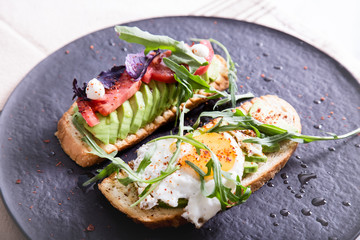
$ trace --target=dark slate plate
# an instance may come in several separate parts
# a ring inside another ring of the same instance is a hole
[[[44,60],[27,75],[8,100],[0,119],[0,155],[1,189],[4,201],[16,221],[27,236],[33,239],[106,239],[112,238],[155,239],[172,238],[195,239],[354,239],[360,230],[360,217],[359,138],[355,137],[344,141],[314,143],[300,146],[281,173],[288,175],[286,185],[280,174],[251,196],[247,203],[218,214],[200,229],[196,229],[190,224],[177,228],[150,230],[133,222],[112,207],[94,186],[87,189],[80,188],[82,182],[94,173],[97,167],[86,169],[79,167],[64,154],[54,134],[58,120],[71,104],[72,91],[71,84],[74,77],[82,81],[90,80],[101,71],[109,68],[114,64],[121,64],[128,52],[137,52],[142,47],[119,41],[111,27],[88,35],[67,45]],[[355,128],[359,123],[360,85],[342,65],[322,52],[296,38],[269,28],[240,21],[212,18],[186,17],[169,17],[132,22],[126,25],[137,26],[152,33],[168,35],[176,39],[185,40],[191,37],[215,38],[228,47],[234,59],[238,64],[239,92],[251,91],[258,96],[265,94],[276,94],[290,102],[301,114],[304,134],[321,134],[325,131],[343,133]],[[299,173],[312,173],[318,176],[302,188],[298,178]],[[136,146],[120,155],[128,160],[134,157]],[[317,197],[326,199],[326,205],[315,206],[310,202]],[[172,125],[163,128],[150,138],[165,134]],[[189,117],[212,107],[208,104],[200,107]],[[308,217],[301,213],[305,207],[313,213]],[[279,213],[284,208],[291,213],[285,217]],[[94,231],[85,230],[90,224],[94,225]],[[301,198],[294,197],[296,193],[301,193]],[[342,202],[349,202],[352,206],[346,206]],[[21,184],[16,184],[17,179],[21,180]],[[323,128],[316,128],[320,123]]]

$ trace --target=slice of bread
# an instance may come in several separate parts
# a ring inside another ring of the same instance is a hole
[[[79,165],[83,167],[89,167],[104,160],[95,155],[89,153],[90,147],[80,139],[83,137],[72,123],[72,118],[76,104],[75,102],[61,118],[58,123],[58,129],[55,134],[59,140],[63,149],[69,156],[73,160]],[[165,111],[152,122],[141,128],[134,134],[129,134],[124,140],[119,140],[114,144],[104,144],[99,141],[96,143],[108,153],[118,150],[119,151],[123,150],[137,143],[153,133],[156,129],[174,119],[176,115],[176,107],[173,107]],[[221,91],[227,89],[229,85],[228,78],[228,72],[226,62],[220,55],[213,56],[218,59],[222,66],[218,78],[213,82],[210,85]],[[191,98],[186,103],[186,108],[191,109],[206,101],[206,98]],[[208,96],[211,94],[200,91],[198,94]]]
[[[111,176],[103,180],[99,185],[100,190],[115,208],[121,211],[136,222],[141,222],[146,226],[151,228],[166,227],[171,226],[176,227],[187,222],[181,216],[184,211],[180,208],[167,208],[155,207],[149,210],[142,210],[139,206],[131,207],[129,206],[138,200],[138,193],[136,188],[133,183],[125,186],[118,182],[114,173]],[[258,171],[247,175],[242,181],[242,186],[251,186],[251,191],[256,191],[268,181],[273,178],[276,173],[284,166],[297,147],[297,142],[285,141],[281,143],[280,151],[267,154],[268,159],[266,163],[259,164]],[[301,128],[300,119],[295,109],[290,104],[276,96],[271,95],[267,95],[259,98],[255,98],[250,101],[243,104],[239,107],[247,113],[251,106],[257,101],[262,101],[273,109],[270,116],[263,116],[258,113],[253,115],[253,117],[265,123],[271,124],[275,124],[277,120],[281,118],[301,132]],[[121,172],[119,177],[124,177],[124,173]]]

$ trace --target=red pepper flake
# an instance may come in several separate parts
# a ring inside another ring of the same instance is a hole
[[[31,193],[35,194],[38,192],[34,191]]]
[[[328,118],[331,118],[330,114],[329,116],[328,114]]]
[[[240,88],[243,88],[243,85],[240,85]]]
[[[56,165],[57,168],[62,162],[60,160]]]
[[[92,45],[90,45],[90,49],[94,49],[94,46]]]
[[[13,139],[10,137],[7,139],[10,141]]]
[[[258,60],[260,60],[260,57],[258,56],[255,58]]]
[[[303,95],[302,94],[298,94],[298,96],[300,99]]]
[[[61,206],[63,204],[59,202],[58,205]]]
[[[321,101],[325,101],[325,98],[323,97],[320,98]]]
[[[217,24],[217,21],[214,21],[214,24]]]
[[[332,115],[335,113],[332,111],[329,113]]]
[[[324,117],[322,115],[321,120],[324,120]]]
[[[251,78],[248,76],[245,78],[248,80]]]
[[[29,218],[28,221],[31,221],[31,218]]]
[[[99,51],[100,50],[98,50],[94,52],[96,52],[98,55]]]
[[[20,184],[21,183],[21,179],[17,179],[16,182],[16,184]]]
[[[325,95],[327,98],[329,94],[327,93]]]
[[[34,207],[32,205],[28,208],[32,209]]]
[[[306,70],[309,68],[306,66],[303,67],[305,71]]]
[[[342,120],[346,120],[346,117],[342,117]]]
[[[42,173],[44,171],[40,170],[37,170],[38,173]]]
[[[116,57],[111,57],[113,58],[111,59],[115,61],[116,59]]]
[[[265,74],[263,74],[259,75],[263,78],[265,78]]]
[[[18,203],[18,205],[22,205],[22,203]]]
[[[90,223],[86,229],[87,231],[91,231],[90,232],[95,230],[95,229],[94,225],[91,224]]]
[[[48,139],[42,141],[45,143],[50,143],[50,140]]]
[[[65,54],[69,54],[70,52],[71,51],[67,50],[66,49]]]
[[[70,197],[68,197],[67,200],[70,200]]]

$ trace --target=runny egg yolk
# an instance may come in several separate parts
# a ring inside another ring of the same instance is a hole
[[[205,133],[194,137],[194,139],[202,143],[208,147],[218,158],[221,164],[221,169],[224,171],[228,171],[232,169],[236,161],[237,155],[235,148],[231,143],[230,139],[223,136],[223,134],[215,133]],[[206,173],[207,173],[207,169],[206,165],[211,158],[211,153],[207,150],[201,149],[199,156],[197,153],[195,147],[187,143],[183,143],[181,146],[181,157],[178,162],[183,170],[187,171],[193,175],[198,178],[198,174],[185,162],[189,161],[193,163]],[[205,181],[213,178],[213,173],[211,173],[209,177],[205,177]],[[175,146],[172,147],[175,148]]]

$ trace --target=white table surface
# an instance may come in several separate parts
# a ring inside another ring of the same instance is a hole
[[[253,0],[219,0],[215,1],[199,0],[195,1],[191,0],[173,1],[167,0],[150,1],[142,0],[135,1],[103,0],[65,0],[61,1],[23,0],[12,1],[0,0],[0,111],[4,106],[5,102],[11,93],[24,76],[35,66],[53,52],[70,42],[93,31],[131,21],[162,16],[184,16],[191,15],[224,17],[253,22],[271,27],[294,35],[312,44],[326,52],[338,60],[350,70],[360,80],[360,32],[358,28],[360,21],[358,10],[360,6],[357,0],[330,1],[322,0],[315,1],[311,0]],[[25,237],[8,213],[0,198],[0,239],[25,239]]]

